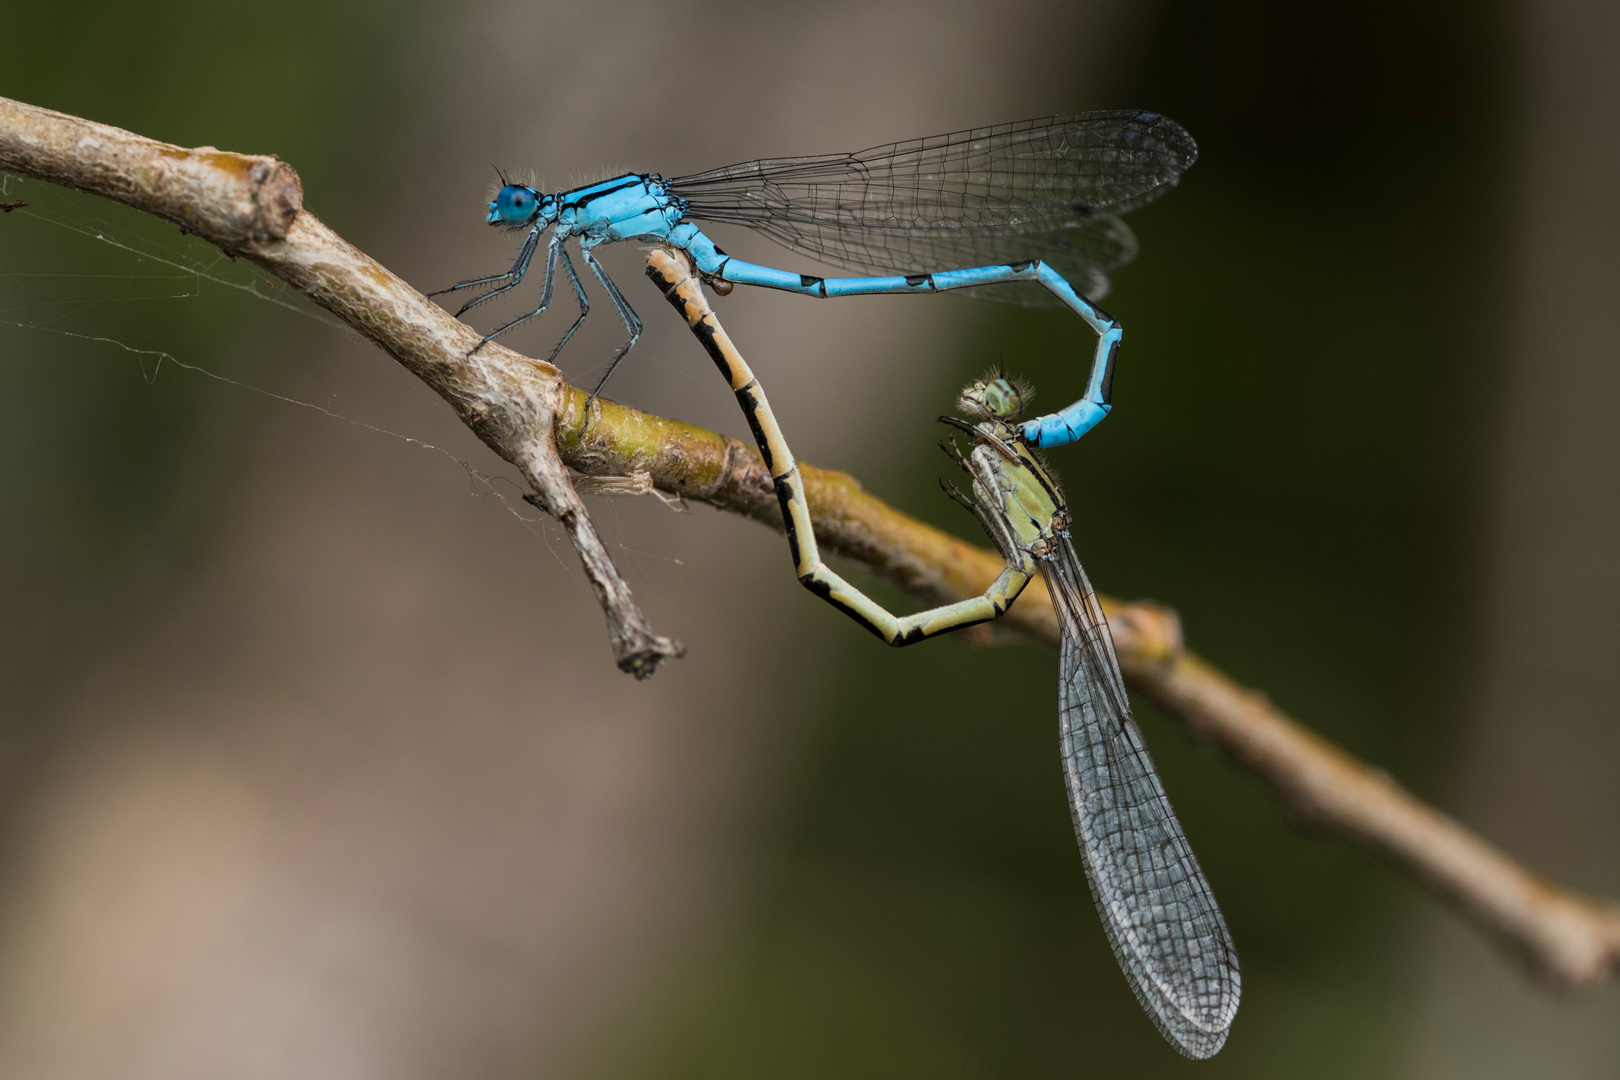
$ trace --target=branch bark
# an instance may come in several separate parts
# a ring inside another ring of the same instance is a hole
[[[663,660],[681,655],[681,645],[653,633],[599,539],[550,434],[562,382],[558,369],[492,344],[469,356],[480,337],[302,209],[302,185],[295,171],[277,157],[241,155],[207,147],[188,149],[155,141],[112,127],[0,98],[0,168],[112,199],[161,218],[272,273],[368,337],[440,394],[481,440],[521,471],[541,505],[560,520],[577,549],[606,616],[617,665],[640,678],[649,677]]]
[[[303,210],[301,185],[293,169],[277,158],[171,146],[96,123],[0,98],[0,169],[107,197],[162,218],[264,268],[353,326],[438,392],[480,439],[522,472],[542,506],[562,521],[602,602],[616,659],[622,668],[644,678],[682,647],[652,632],[607,554],[569,477],[569,467],[588,476],[646,476],[656,488],[782,529],[775,493],[755,448],[705,429],[599,400],[586,415],[586,392],[567,385],[556,368],[493,344],[468,357],[478,336]],[[1540,983],[1567,991],[1601,984],[1620,966],[1620,906],[1573,893],[1539,877],[1377,771],[1311,733],[1256,692],[1243,688],[1183,647],[1175,613],[1152,603],[1103,601],[1130,686],[1275,791],[1292,821],[1368,848],[1439,894],[1508,948]],[[933,529],[871,496],[849,475],[801,464],[818,540],[828,549],[864,563],[928,604],[979,594],[1002,567],[997,555]],[[1000,624],[1051,645],[1059,640],[1056,619],[1043,585],[1033,582]]]

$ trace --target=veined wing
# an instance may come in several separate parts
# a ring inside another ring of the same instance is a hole
[[[1196,144],[1182,127],[1155,113],[1119,110],[1045,118],[884,145],[855,153],[752,161],[667,181],[671,191],[687,201],[690,218],[747,225],[804,254],[870,272],[928,272],[1045,256],[1041,238],[1062,235],[1103,274],[1135,254],[1128,230],[1113,217],[1147,203],[1169,189],[1196,158]],[[1019,237],[1032,238],[1027,247],[1013,243]]]
[[[1061,534],[1052,555],[1041,559],[1043,573],[1063,625],[1060,694],[1062,755],[1073,820],[1096,906],[1115,954],[1137,998],[1163,1035],[1189,1058],[1208,1058],[1223,1046],[1240,1000],[1239,964],[1230,933],[1160,781],[1130,709],[1111,638],[1094,593],[1066,534]]]

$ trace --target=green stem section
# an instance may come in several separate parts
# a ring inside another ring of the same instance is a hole
[[[659,417],[599,398],[588,425],[585,413],[588,391],[564,385],[556,414],[558,448],[564,461],[578,472],[593,476],[647,474],[658,490],[754,520],[782,532],[781,511],[768,470],[755,447],[694,424]],[[862,564],[926,604],[943,604],[982,594],[1006,566],[995,551],[967,542],[894,508],[865,490],[851,474],[798,463],[819,545]],[[1171,610],[1151,602],[1128,603],[1102,598],[1123,667],[1129,672],[1160,665],[1180,652],[1179,622]],[[1034,580],[998,624],[1055,647],[1060,635],[1057,619],[1042,582]]]

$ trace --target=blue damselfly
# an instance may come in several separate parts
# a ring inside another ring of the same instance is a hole
[[[757,160],[681,177],[629,173],[573,190],[547,193],[527,184],[504,184],[487,209],[488,224],[528,232],[509,271],[463,281],[432,295],[489,285],[490,289],[461,307],[458,316],[521,283],[545,231],[551,230],[540,302],[535,309],[493,330],[478,346],[545,312],[551,301],[559,262],[580,303],[580,313],[549,356],[554,360],[589,313],[589,301],[563,243],[576,236],[584,259],[611,298],[631,337],[615,355],[602,384],[637,341],[642,322],[592,253],[598,245],[629,240],[669,245],[687,253],[704,279],[723,294],[734,284],[755,285],[822,298],[867,294],[914,294],[957,290],[1034,306],[1061,304],[1079,315],[1099,337],[1082,399],[1058,412],[1023,423],[1022,435],[1033,446],[1055,446],[1078,439],[1108,413],[1121,326],[1094,303],[1108,290],[1108,273],[1135,257],[1135,238],[1118,216],[1166,192],[1196,158],[1196,144],[1182,127],[1154,112],[1122,110],[1050,117],[889,144],[854,153]],[[830,278],[790,272],[732,258],[698,228],[699,220],[744,225],[803,255],[880,276]]]

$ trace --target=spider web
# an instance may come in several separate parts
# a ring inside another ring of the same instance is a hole
[[[164,371],[319,415],[411,447],[444,455],[466,473],[474,496],[494,496],[572,573],[576,570],[554,550],[552,541],[561,535],[549,517],[528,515],[521,496],[527,488],[514,478],[487,473],[444,446],[266,384],[264,368],[239,346],[245,335],[274,340],[277,334],[298,342],[298,324],[313,323],[358,349],[297,346],[299,351],[346,361],[375,358],[374,347],[341,321],[258,268],[141,213],[47,183],[0,173],[0,203],[26,203],[0,215],[0,358],[15,362],[61,362],[70,354],[135,363],[145,384],[158,393],[167,382]],[[439,404],[437,395],[391,362],[388,374],[405,393]]]

